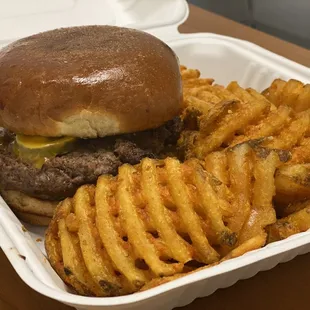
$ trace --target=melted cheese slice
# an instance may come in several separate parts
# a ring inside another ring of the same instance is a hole
[[[77,139],[75,138],[69,137],[51,138],[38,136],[34,136],[16,135],[13,149],[15,154],[20,160],[31,163],[37,168],[40,169],[47,159],[49,159],[59,155],[67,153],[73,150]]]

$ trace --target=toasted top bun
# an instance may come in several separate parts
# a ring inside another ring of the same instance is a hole
[[[85,26],[59,29],[41,33],[16,41],[0,51],[0,125],[16,133],[51,137],[68,136],[91,138],[138,131],[158,127],[179,113],[182,99],[182,90],[178,59],[172,50],[160,40],[149,34],[132,29],[108,26]]]

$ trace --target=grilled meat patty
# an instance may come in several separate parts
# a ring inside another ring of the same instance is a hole
[[[16,156],[12,150],[11,143],[14,139],[14,134],[2,129],[0,133],[2,143],[0,143],[0,187],[4,190],[14,190],[19,191],[36,198],[48,200],[59,200],[73,195],[78,187],[84,184],[95,183],[98,177],[103,174],[116,174],[119,166],[124,163],[137,164],[143,157],[162,158],[174,151],[175,155],[176,143],[182,128],[181,119],[175,118],[159,128],[141,132],[97,139],[80,140],[76,149],[72,152],[46,160],[41,169],[36,168],[32,164],[22,161]]]

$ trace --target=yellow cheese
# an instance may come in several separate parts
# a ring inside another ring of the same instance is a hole
[[[14,143],[14,151],[18,158],[22,160],[33,164],[36,168],[40,169],[46,160],[54,157],[58,155],[64,154],[72,151],[77,140],[76,138],[69,137],[51,138],[38,136],[34,136],[16,135]]]

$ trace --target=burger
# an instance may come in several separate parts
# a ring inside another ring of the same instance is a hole
[[[135,164],[145,157],[160,158],[175,152],[175,146],[181,130],[181,123],[178,117],[182,103],[182,87],[178,59],[172,50],[164,43],[150,34],[132,29],[108,26],[86,26],[58,29],[37,34],[15,42],[0,50],[0,194],[10,207],[22,220],[39,225],[47,225],[59,201],[67,197],[73,196],[78,187],[87,183],[94,183],[101,174],[116,174],[119,166],[125,163]]]

